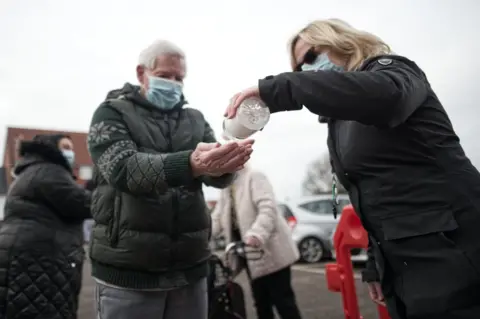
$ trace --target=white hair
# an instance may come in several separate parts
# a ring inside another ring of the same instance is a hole
[[[175,44],[167,40],[157,40],[154,42],[140,53],[139,58],[139,65],[145,66],[146,68],[151,69],[155,68],[155,63],[158,56],[165,55],[176,55],[185,60],[185,55],[182,49],[181,49]]]

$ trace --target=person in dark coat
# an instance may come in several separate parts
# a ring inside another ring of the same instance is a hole
[[[4,211],[4,221],[0,231],[0,318],[17,319],[75,319],[81,282],[82,263],[84,258],[82,224],[85,219],[90,217],[90,193],[76,184],[72,171],[74,159],[73,145],[71,139],[65,135],[38,135],[31,141],[21,142],[20,153],[21,158],[15,168],[16,179],[11,186],[7,196]]]
[[[306,108],[311,112],[320,116],[321,122],[328,123],[329,134],[328,145],[333,167],[338,179],[348,190],[352,203],[370,237],[370,260],[364,279],[369,282],[371,296],[378,303],[385,303],[393,319],[453,319],[480,318],[480,174],[465,154],[448,116],[424,73],[415,63],[404,57],[392,54],[388,45],[372,34],[358,30],[339,19],[313,21],[295,35],[290,44],[292,69],[299,72],[289,72],[261,79],[257,85],[236,94],[226,112],[227,117],[232,118],[242,101],[249,97],[259,97],[266,103],[272,113]]]

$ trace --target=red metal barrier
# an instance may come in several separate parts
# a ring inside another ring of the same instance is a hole
[[[342,295],[343,306],[345,315],[345,319],[364,319],[360,314],[356,292],[354,274],[351,259],[351,249],[358,248],[362,248],[366,249],[368,246],[368,236],[352,206],[348,205],[343,209],[337,229],[334,235],[334,246],[336,253],[336,263],[331,263],[326,265],[326,278],[328,289],[334,292],[340,292]],[[378,310],[380,319],[390,319],[386,308],[379,306]]]

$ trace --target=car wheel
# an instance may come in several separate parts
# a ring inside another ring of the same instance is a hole
[[[302,240],[299,245],[299,249],[301,261],[308,263],[316,263],[322,260],[324,256],[325,252],[322,241],[317,238],[309,237]]]

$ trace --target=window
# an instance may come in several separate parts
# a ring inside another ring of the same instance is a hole
[[[309,202],[299,205],[302,208],[309,211],[309,212],[322,215],[333,214],[332,205],[332,201],[330,200],[322,199],[324,200],[320,200]]]
[[[92,179],[92,167],[90,166],[80,166],[79,169],[79,178],[82,180],[87,181]]]

